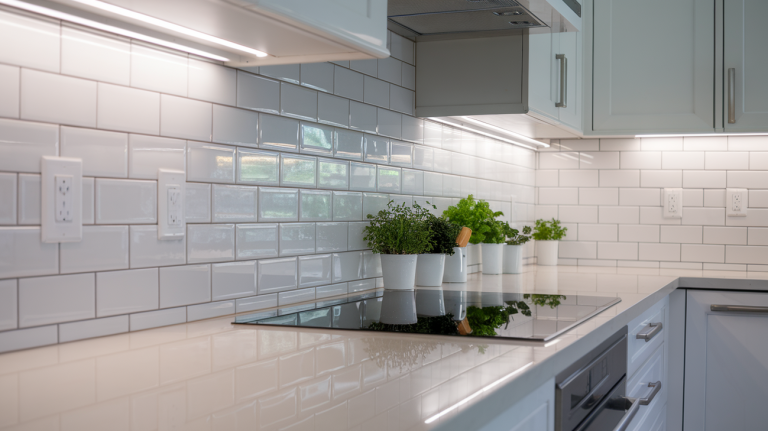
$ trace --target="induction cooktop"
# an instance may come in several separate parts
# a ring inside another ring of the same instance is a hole
[[[379,291],[245,315],[237,316],[234,324],[243,324],[316,328],[455,336],[467,336],[548,342],[621,301],[620,298],[574,295],[428,290],[417,290],[408,291]]]

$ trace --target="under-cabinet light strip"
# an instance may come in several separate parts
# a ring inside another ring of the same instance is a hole
[[[515,138],[531,144],[549,147],[549,145],[531,138],[525,136],[515,132],[510,131],[494,125],[481,121],[471,117],[463,116],[462,115],[462,119],[478,125],[484,127],[494,130],[501,133],[506,134]]]
[[[532,150],[536,150],[536,148],[496,135],[491,134],[486,132],[459,124],[447,121],[440,118],[432,117],[431,116],[430,120],[436,121],[450,126],[455,127],[475,133],[488,137]],[[541,143],[541,145],[550,146],[545,144]]]
[[[527,364],[507,375],[495,381],[474,393],[455,404],[436,414],[427,419],[424,423],[429,424],[459,407],[465,404],[471,400],[495,387],[504,381],[521,372],[525,369],[533,364],[533,361]]]
[[[140,21],[185,35],[248,53],[260,57],[267,57],[267,53],[223,39],[213,36],[157,18],[97,0],[72,0],[72,1],[126,17]]]
[[[177,50],[186,52],[219,61],[226,62],[230,60],[228,58],[190,47],[156,38],[121,28],[101,23],[66,13],[36,5],[16,0],[0,0],[0,4],[6,5],[31,12],[74,23],[112,33],[143,41]]]
[[[651,134],[635,135],[635,138],[655,138],[678,137],[716,137],[739,136],[764,136],[768,137],[768,133],[726,133],[706,134]]]

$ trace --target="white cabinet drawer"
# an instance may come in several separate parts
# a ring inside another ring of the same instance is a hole
[[[636,398],[646,398],[651,395],[653,388],[649,387],[649,383],[654,383],[661,382],[661,388],[648,405],[641,405],[637,413],[633,419],[628,430],[650,430],[659,413],[663,409],[666,404],[668,390],[665,369],[665,356],[664,354],[665,346],[663,345],[653,352],[650,358],[627,384],[627,392],[629,397]]]
[[[667,296],[628,324],[628,362],[627,375],[630,380],[637,371],[648,359],[653,352],[663,343],[666,336],[667,314],[668,311],[669,297]],[[654,329],[653,325],[661,324],[661,329],[653,331],[648,340],[636,338],[638,334],[645,333]]]

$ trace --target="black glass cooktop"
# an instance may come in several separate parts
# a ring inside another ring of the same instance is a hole
[[[385,290],[274,310],[238,316],[234,323],[243,324],[321,328],[455,336],[468,336],[537,341],[549,341],[619,302],[620,298],[577,295],[559,295],[431,290],[399,291],[389,291]]]

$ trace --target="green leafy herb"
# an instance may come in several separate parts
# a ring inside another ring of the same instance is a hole
[[[562,300],[568,299],[565,295],[557,295],[535,294],[524,294],[524,299],[529,300],[534,304],[541,307],[548,306],[553,309],[560,305]]]
[[[531,317],[531,312],[529,307],[524,301],[509,301],[506,306],[497,306],[481,307],[471,306],[467,308],[467,320],[472,331],[470,335],[475,336],[496,336],[496,329],[500,328],[508,324],[512,315],[520,313],[526,316]]]
[[[505,239],[503,222],[496,220],[496,218],[503,215],[501,211],[494,212],[490,207],[489,203],[483,200],[475,200],[472,194],[466,198],[461,199],[456,206],[451,206],[444,211],[443,216],[451,222],[460,226],[465,226],[471,229],[472,233],[469,242],[473,244],[486,243],[498,244],[503,243]]]
[[[548,221],[541,219],[536,220],[535,225],[535,230],[532,236],[536,240],[559,240],[564,237],[568,229],[560,226],[560,221],[553,218],[552,220]]]
[[[429,220],[431,216],[428,210],[416,204],[410,207],[404,203],[400,205],[394,204],[394,201],[390,201],[386,209],[380,210],[376,216],[369,214],[370,224],[364,228],[364,239],[374,253],[387,254],[420,254],[429,251],[431,233]]]
[[[511,245],[521,245],[526,243],[531,240],[531,234],[532,230],[530,226],[524,226],[522,232],[522,233],[518,230],[510,227],[508,223],[504,223],[504,233],[507,238],[506,244]]]
[[[412,333],[434,334],[443,335],[458,335],[458,329],[451,313],[442,316],[422,317],[417,317],[417,323],[404,325],[386,324],[379,322],[372,322],[367,329],[377,331]]]
[[[431,235],[429,241],[429,247],[426,253],[432,253],[454,255],[454,247],[457,247],[456,239],[462,227],[452,223],[443,217],[437,217],[431,214],[428,220]]]

